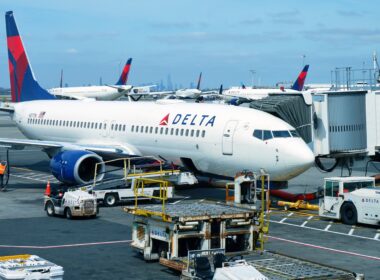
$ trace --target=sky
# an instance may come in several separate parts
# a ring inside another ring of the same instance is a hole
[[[61,68],[64,72],[64,82],[71,86],[94,85],[99,84],[100,76],[105,84],[115,84],[127,58],[132,57],[133,61],[129,80],[130,84],[156,83],[162,80],[166,85],[168,74],[177,86],[189,87],[191,82],[195,84],[199,73],[203,72],[202,88],[210,88],[237,86],[241,84],[272,85],[277,82],[295,80],[304,63],[311,64],[306,82],[313,83],[331,82],[331,71],[337,67],[351,66],[355,68],[372,67],[372,51],[380,51],[380,28],[378,24],[378,0],[311,0],[307,1],[295,0],[260,1],[254,0],[112,0],[108,1],[68,0],[61,1],[53,0],[1,0],[0,9],[3,16],[6,11],[13,10],[34,74],[42,86],[47,88],[59,86]],[[9,87],[8,61],[6,46],[5,23],[3,18],[0,22],[0,86]],[[253,76],[250,70],[256,71]]]

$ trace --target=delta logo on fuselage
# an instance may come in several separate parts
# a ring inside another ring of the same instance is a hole
[[[173,125],[183,125],[204,126],[209,126],[213,127],[215,122],[216,116],[207,115],[189,114],[181,114],[179,113],[175,115],[175,116],[170,123],[169,119],[170,117],[170,113],[169,113],[160,121],[159,125],[165,126],[170,124]]]

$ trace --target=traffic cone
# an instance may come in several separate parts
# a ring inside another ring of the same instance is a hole
[[[46,196],[50,196],[51,194],[51,190],[50,183],[48,180],[47,183],[44,195]]]

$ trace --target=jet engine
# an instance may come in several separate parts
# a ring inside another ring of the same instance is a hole
[[[50,168],[53,175],[60,181],[64,183],[72,185],[79,184],[83,184],[88,183],[93,181],[95,173],[95,167],[96,169],[96,180],[99,181],[104,177],[105,165],[102,158],[98,155],[92,152],[83,150],[68,150],[60,152],[53,157],[50,162]]]

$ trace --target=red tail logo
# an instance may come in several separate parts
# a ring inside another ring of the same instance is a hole
[[[159,125],[163,125],[164,126],[168,125],[169,119],[169,115],[171,114],[167,114],[160,122]]]

